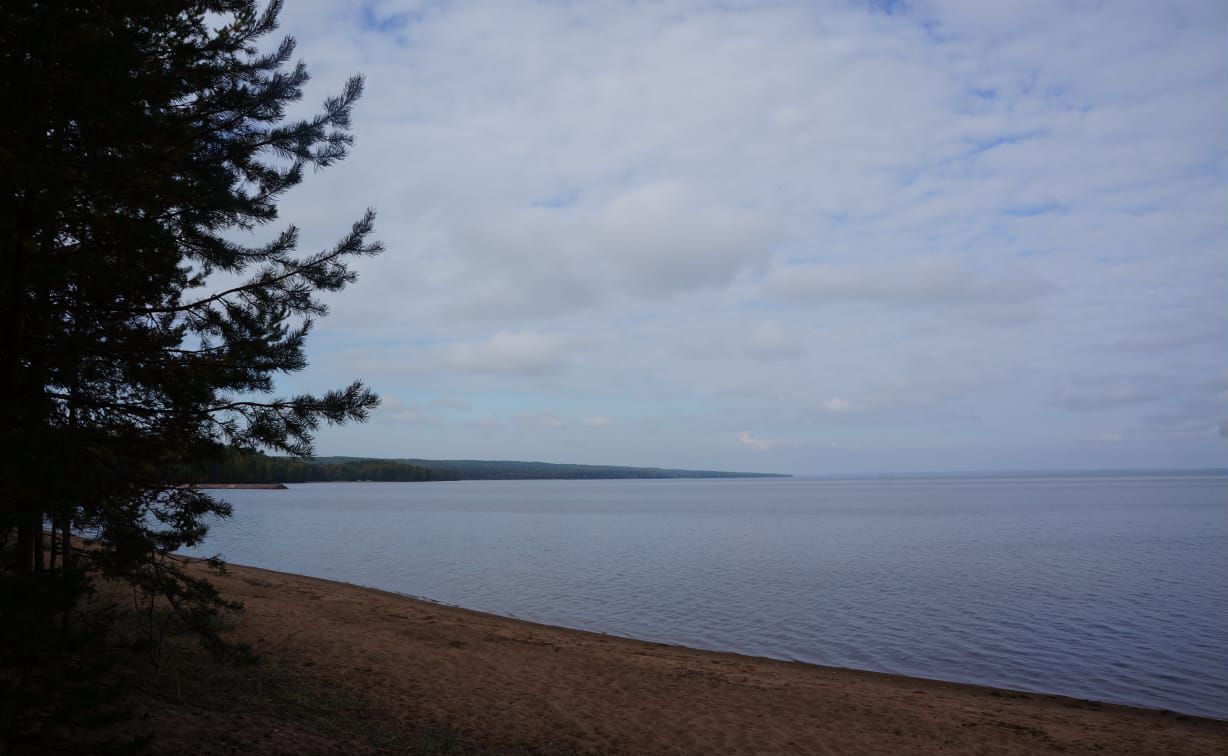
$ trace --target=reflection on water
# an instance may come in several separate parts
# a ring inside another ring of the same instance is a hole
[[[229,561],[367,585],[523,619],[677,644],[1134,704],[1228,718],[1228,479],[1217,477],[1014,478],[837,481],[797,479],[640,481],[477,481],[446,483],[306,484],[283,491],[218,491],[236,506],[234,518],[217,525],[199,554],[221,553]]]

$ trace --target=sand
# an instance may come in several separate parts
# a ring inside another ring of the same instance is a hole
[[[1133,754],[1228,754],[1228,723],[1176,714],[1048,696],[682,648],[533,624],[330,581],[231,565],[229,575],[215,579],[226,595],[242,600],[247,608],[232,631],[270,661],[296,663],[325,684],[360,694],[371,711],[363,713],[386,730],[444,727],[498,753],[502,744],[526,744],[541,752],[591,752],[617,754],[1007,754],[1060,753]]]

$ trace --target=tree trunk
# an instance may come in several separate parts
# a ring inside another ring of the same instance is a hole
[[[62,551],[61,563],[62,567],[61,580],[74,580],[72,573],[75,559],[71,537],[71,515],[67,515],[61,518],[62,528],[62,535],[61,539]],[[66,639],[70,632],[72,623],[73,605],[70,603],[65,605],[61,615],[61,634]]]
[[[56,571],[56,557],[59,544],[59,526],[60,518],[53,516],[51,520],[51,525],[49,541],[48,565],[48,570],[54,574]]]
[[[17,551],[15,557],[15,570],[20,574],[27,574],[32,571],[34,558],[34,532],[29,522],[24,522],[18,526],[18,536]]]
[[[45,521],[41,512],[34,517],[34,538],[33,561],[34,571],[37,573],[43,572],[46,568],[45,559],[45,538],[44,525]]]

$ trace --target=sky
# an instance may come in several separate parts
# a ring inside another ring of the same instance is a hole
[[[307,177],[281,204],[281,219],[301,226],[303,254],[331,245],[370,206],[386,253],[357,263],[359,282],[334,296],[308,347],[309,369],[279,380],[280,391],[325,390],[361,377],[384,398],[366,424],[321,429],[317,453],[389,457],[509,459],[817,474],[925,471],[1224,467],[1228,455],[1228,5],[1222,2],[851,2],[308,2],[290,0],[281,18],[313,76],[298,113],[312,112],[353,73],[365,74],[367,90],[354,116],[355,145],[346,162]]]

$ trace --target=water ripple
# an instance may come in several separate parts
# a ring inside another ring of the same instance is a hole
[[[541,622],[686,645],[1156,707],[1228,719],[1228,478],[1137,478],[961,479],[902,481],[753,480],[741,481],[534,481],[425,484],[330,484],[295,486],[290,492],[226,491],[236,517],[217,526],[199,553],[221,553],[230,561],[364,584]]]

